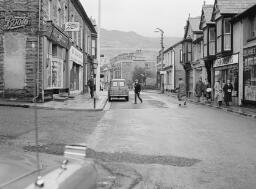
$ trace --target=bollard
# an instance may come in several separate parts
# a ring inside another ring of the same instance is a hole
[[[96,107],[96,98],[94,96],[94,110]]]

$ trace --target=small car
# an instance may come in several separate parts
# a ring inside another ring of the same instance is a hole
[[[110,85],[108,91],[108,100],[111,101],[113,97],[114,98],[125,98],[127,102],[128,100],[129,102],[129,91],[128,86],[125,79],[112,79],[110,83]]]

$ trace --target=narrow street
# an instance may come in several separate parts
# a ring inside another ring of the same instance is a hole
[[[256,163],[255,159],[256,153],[256,134],[255,119],[246,118],[233,114],[203,106],[190,104],[186,107],[178,107],[176,99],[158,94],[152,93],[142,93],[144,103],[133,104],[132,94],[130,102],[115,101],[111,103],[110,108],[105,114],[98,124],[97,128],[87,141],[90,148],[96,151],[95,157],[106,162],[113,162],[115,166],[126,165],[130,169],[134,169],[134,173],[137,177],[136,188],[167,188],[206,189],[234,188],[239,189],[245,188],[250,189],[255,188],[256,183],[253,175],[256,175]],[[111,167],[110,163],[105,164]]]
[[[254,189],[256,184],[254,177],[256,173],[256,163],[255,159],[256,153],[256,119],[248,118],[220,110],[189,103],[187,107],[179,107],[175,98],[153,92],[142,92],[143,103],[134,104],[134,97],[130,92],[130,101],[115,100],[107,104],[104,112],[59,111],[51,110],[38,110],[39,139],[42,164],[47,167],[57,166],[62,158],[64,144],[86,143],[88,147],[87,157],[94,160],[101,175],[103,169],[116,179],[114,188],[152,188],[171,189],[220,189],[224,188],[247,189]],[[1,125],[1,150],[0,163],[12,163],[22,160],[19,170],[28,170],[35,166],[34,153],[34,134],[33,109],[28,109],[0,107]],[[7,174],[0,180],[10,179]]]

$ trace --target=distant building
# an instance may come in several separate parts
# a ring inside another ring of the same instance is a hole
[[[137,52],[131,53],[124,53],[117,56],[111,59],[110,61],[112,73],[111,74],[111,78],[121,78],[126,79],[126,80],[130,86],[131,86],[134,81],[132,80],[133,72],[136,66],[137,67],[141,67],[153,73],[156,73],[156,63],[153,57],[152,58],[152,53],[147,53],[146,51],[140,50],[135,51]],[[147,85],[154,85],[156,84],[156,80],[155,76],[152,77],[147,79]]]
[[[178,85],[179,78],[183,78],[184,81],[185,77],[185,73],[182,63],[181,65],[182,59],[182,41],[173,45],[164,51],[164,69],[163,67],[164,75],[164,89],[166,90],[173,91]]]

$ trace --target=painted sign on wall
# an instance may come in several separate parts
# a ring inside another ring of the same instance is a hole
[[[3,30],[11,30],[24,27],[30,25],[30,18],[25,16],[6,16],[5,19],[5,23],[3,27]]]
[[[71,46],[70,51],[70,60],[82,66],[83,66],[83,53],[76,49],[75,47]]]
[[[80,23],[78,22],[69,22],[65,23],[65,31],[71,32],[72,31],[76,31],[77,33],[80,29]]]

